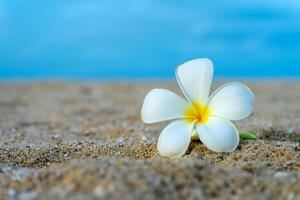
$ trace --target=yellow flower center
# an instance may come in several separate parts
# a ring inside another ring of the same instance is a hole
[[[193,102],[189,108],[184,111],[184,116],[187,122],[190,123],[194,123],[192,122],[199,123],[205,123],[207,122],[209,117],[211,113],[211,109],[203,104],[199,102]]]

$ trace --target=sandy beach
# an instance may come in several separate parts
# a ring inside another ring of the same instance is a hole
[[[239,130],[252,131],[257,135],[257,140],[242,140],[234,153],[213,153],[198,141],[192,142],[186,154],[179,159],[170,159],[159,156],[156,149],[157,136],[168,122],[146,125],[140,120],[140,111],[144,97],[151,88],[167,88],[181,95],[180,91],[175,82],[154,82],[82,83],[64,82],[0,83],[0,199],[20,199],[24,200],[43,199],[202,199],[300,199],[300,81],[251,81],[245,82],[253,91],[256,96],[254,114],[249,118],[235,123]],[[216,82],[214,89],[223,83]]]

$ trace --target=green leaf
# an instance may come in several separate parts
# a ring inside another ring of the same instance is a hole
[[[240,133],[239,131],[240,138],[245,139],[252,140],[256,140],[257,138],[255,134],[247,131],[241,131]]]

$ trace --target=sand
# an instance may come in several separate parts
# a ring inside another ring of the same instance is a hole
[[[255,111],[250,118],[235,123],[239,130],[251,131],[257,134],[258,140],[242,140],[234,153],[215,153],[206,149],[199,141],[192,142],[186,155],[177,159],[170,159],[159,156],[156,149],[157,137],[167,122],[150,125],[145,125],[140,119],[140,111],[144,97],[149,90],[156,87],[170,89],[180,94],[175,82],[128,82],[108,83],[42,82],[23,83],[11,82],[0,84],[0,199],[178,199],[300,199],[300,82],[275,81],[246,81],[256,96]],[[218,82],[214,88],[223,83]]]

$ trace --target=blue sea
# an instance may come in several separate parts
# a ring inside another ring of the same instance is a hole
[[[84,79],[147,78],[165,78],[174,77],[174,70],[177,65],[194,58],[201,57],[208,57],[214,61],[217,77],[300,77],[300,1],[296,0],[284,1],[280,0],[210,1],[191,0],[186,1],[178,0],[93,0],[82,1],[76,0],[53,0],[49,1],[33,0],[0,0],[0,79],[10,79],[19,78],[23,79],[64,78]]]

